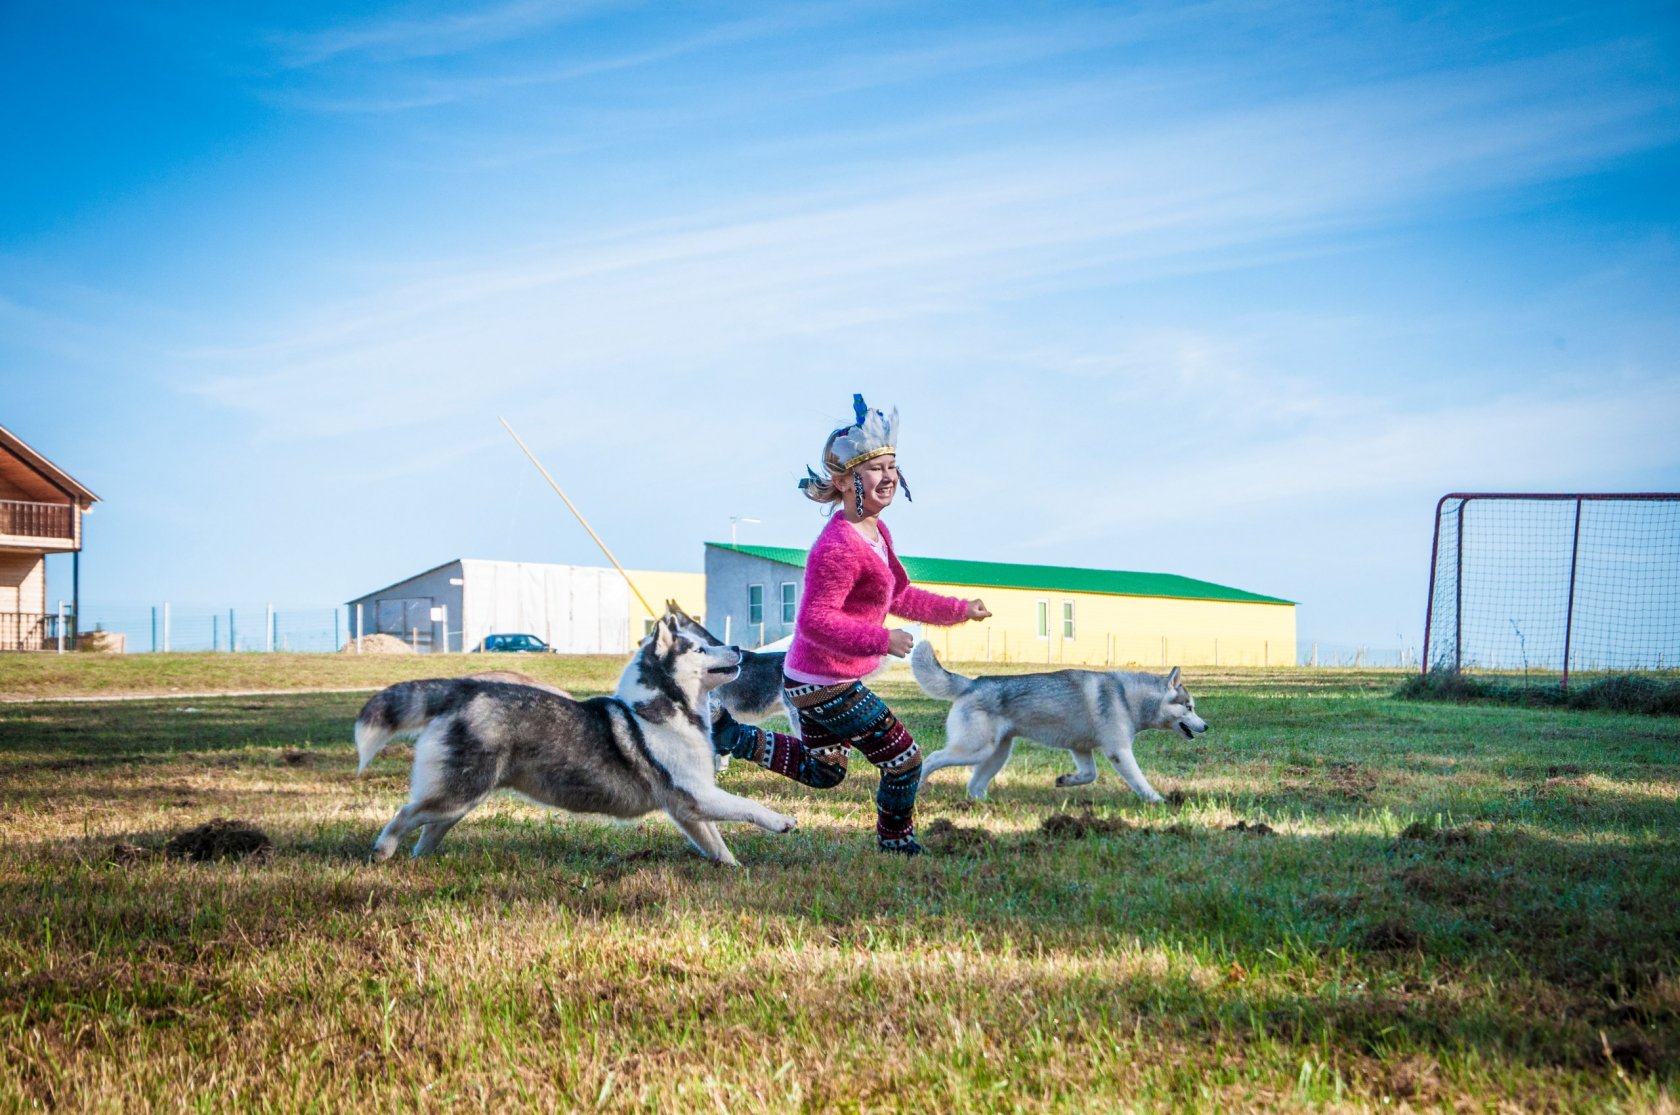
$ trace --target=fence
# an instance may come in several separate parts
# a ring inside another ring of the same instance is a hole
[[[1416,647],[1404,644],[1397,646],[1379,646],[1367,644],[1343,644],[1314,641],[1299,643],[1296,665],[1307,667],[1326,668],[1405,668],[1418,666],[1418,652]]]
[[[61,617],[58,613],[8,612],[0,614],[0,651],[26,651],[64,649],[75,649],[75,616],[67,607]]]
[[[128,652],[330,652],[341,648],[350,636],[343,608],[287,608],[265,604],[218,608],[206,606],[142,605],[89,606],[84,602],[82,632],[105,631],[125,635]]]
[[[345,646],[356,634],[353,609],[276,607],[268,604],[224,607],[159,605],[84,606],[83,632],[102,631],[125,635],[127,652],[333,652]],[[1323,668],[1388,668],[1417,667],[1419,660],[1417,647],[1302,641],[1297,646],[1296,665]],[[0,615],[0,649],[52,650],[57,646],[58,615],[4,613]],[[434,650],[438,625],[428,623],[400,636],[422,653]],[[74,647],[77,624],[67,607],[64,624],[66,650]],[[362,635],[374,634],[372,617],[364,613]],[[450,630],[451,648],[459,649],[460,631]]]

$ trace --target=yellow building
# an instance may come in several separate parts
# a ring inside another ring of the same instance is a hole
[[[947,595],[984,599],[994,618],[951,628],[928,627],[923,634],[946,660],[1156,668],[1214,665],[1292,665],[1296,660],[1295,602],[1176,575],[909,557],[900,557],[914,584]],[[706,561],[707,624],[720,635],[726,626],[741,645],[764,645],[792,634],[806,553],[799,549],[708,543]]]

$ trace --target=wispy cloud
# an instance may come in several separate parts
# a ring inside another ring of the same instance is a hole
[[[225,346],[188,353],[189,365],[221,369],[199,377],[199,390],[220,403],[260,413],[287,413],[281,402],[302,393],[332,400],[326,430],[402,425],[404,413],[356,405],[396,390],[441,387],[493,367],[495,380],[515,387],[540,381],[559,367],[635,375],[637,370],[753,361],[755,352],[787,338],[834,337],[889,322],[947,320],[1056,290],[1136,284],[1155,278],[1236,267],[1293,253],[1324,252],[1410,218],[1420,208],[1544,181],[1674,138],[1666,95],[1631,88],[1579,99],[1571,80],[1580,68],[1602,66],[1599,58],[1550,58],[1349,89],[1332,97],[1204,113],[1091,147],[1085,137],[1015,143],[980,154],[947,153],[907,167],[836,166],[842,176],[822,191],[761,195],[617,229],[549,233],[543,245],[435,265],[414,279],[287,323],[276,339],[234,334]]]
[[[559,4],[553,0],[514,0],[484,9],[453,9],[439,13],[395,14],[308,31],[273,32],[270,38],[282,64],[290,68],[306,68],[351,56],[363,56],[379,62],[395,62],[457,54],[503,43],[531,33],[581,18],[610,5],[583,1]]]

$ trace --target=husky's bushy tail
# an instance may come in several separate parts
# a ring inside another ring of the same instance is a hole
[[[433,719],[459,706],[462,696],[458,679],[429,679],[394,684],[379,692],[364,705],[355,723],[354,737],[359,759],[357,774],[361,775],[370,762],[398,735],[419,732]]]
[[[974,684],[974,679],[950,672],[941,665],[928,642],[918,641],[910,654],[910,664],[915,681],[926,694],[933,697],[948,700],[954,700],[968,692]]]

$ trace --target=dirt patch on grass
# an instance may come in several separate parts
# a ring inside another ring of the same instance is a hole
[[[1412,927],[1403,922],[1395,920],[1388,920],[1371,925],[1362,936],[1361,941],[1364,948],[1374,951],[1409,951],[1419,947],[1422,940],[1421,935]]]
[[[153,860],[162,855],[159,849],[146,847],[127,842],[120,841],[114,844],[107,857],[107,862],[120,866],[128,866]]]
[[[1474,839],[1476,834],[1471,828],[1465,826],[1453,827],[1439,827],[1426,822],[1418,821],[1411,824],[1401,831],[1398,838],[1402,841],[1427,842],[1445,846],[1470,844]]]
[[[311,764],[314,760],[314,755],[310,752],[296,748],[290,748],[281,753],[280,760],[283,765],[292,766],[302,766]]]
[[[1535,790],[1535,796],[1544,800],[1559,801],[1575,805],[1589,805],[1592,799],[1591,788],[1588,778],[1584,776],[1563,777],[1553,776],[1545,779]]]
[[[1431,864],[1424,864],[1404,869],[1398,877],[1403,888],[1422,899],[1445,904],[1459,909],[1478,908],[1485,904],[1489,884],[1487,880],[1476,881]]]
[[[1239,820],[1234,824],[1226,827],[1226,831],[1244,833],[1254,836],[1269,836],[1274,835],[1276,830],[1263,821],[1251,825],[1245,820]]]
[[[1437,1103],[1441,1095],[1442,1085],[1440,1069],[1436,1062],[1420,1054],[1415,1054],[1396,1063],[1383,1065],[1376,1079],[1383,1092],[1396,1098],[1427,1106]]]
[[[970,853],[987,849],[995,843],[995,836],[985,828],[957,826],[947,818],[937,818],[922,833],[922,841],[933,851],[946,854],[955,853]]]
[[[1326,772],[1326,779],[1333,793],[1349,800],[1362,802],[1368,800],[1377,787],[1378,781],[1372,773],[1357,763],[1347,762],[1337,762],[1329,765]]]
[[[1110,836],[1133,831],[1133,826],[1124,820],[1116,818],[1100,818],[1089,812],[1081,814],[1057,813],[1046,817],[1040,825],[1044,834],[1054,839],[1066,840],[1083,839],[1089,836]]]
[[[164,854],[170,858],[203,862],[266,856],[273,849],[272,841],[263,831],[245,822],[223,818],[216,818],[199,826],[176,835],[163,847]]]

